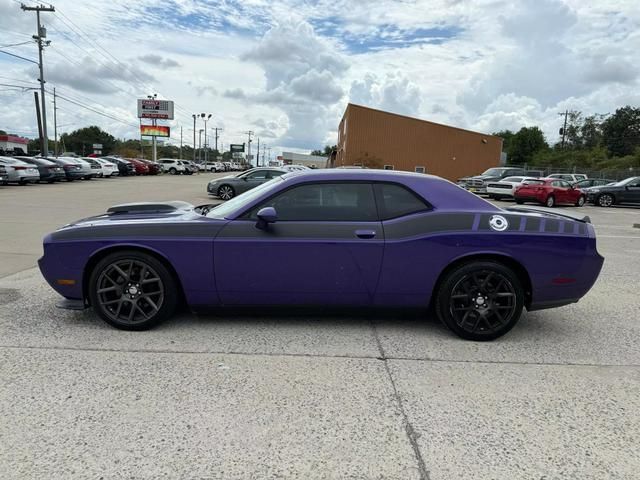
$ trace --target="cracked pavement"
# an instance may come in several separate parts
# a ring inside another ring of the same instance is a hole
[[[271,478],[339,479],[567,479],[637,478],[640,429],[640,312],[637,283],[640,276],[640,231],[632,226],[640,221],[640,208],[572,209],[590,215],[599,235],[598,248],[607,261],[595,287],[580,303],[554,310],[526,313],[511,333],[495,342],[477,343],[459,340],[433,319],[414,312],[308,312],[270,313],[222,312],[207,317],[182,314],[150,332],[124,332],[110,328],[91,313],[55,309],[56,296],[33,267],[41,251],[41,237],[58,225],[105,210],[109,205],[129,201],[178,199],[206,204],[205,185],[211,174],[188,177],[124,178],[67,184],[0,188],[0,445],[0,478],[260,479]]]

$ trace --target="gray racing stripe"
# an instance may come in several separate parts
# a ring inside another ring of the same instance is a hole
[[[121,238],[160,237],[179,237],[186,238],[195,237],[199,238],[208,237],[213,239],[217,234],[222,225],[218,224],[192,223],[184,222],[175,224],[141,224],[102,226],[71,227],[54,232],[51,237],[55,240],[73,240],[96,239]]]

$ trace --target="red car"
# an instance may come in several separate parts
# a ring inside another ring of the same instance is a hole
[[[126,160],[133,164],[135,169],[135,174],[138,175],[145,175],[149,174],[149,169],[148,165],[144,162],[138,159],[127,158]]]
[[[150,175],[157,175],[160,173],[161,169],[159,164],[155,162],[148,160],[144,159],[140,159],[139,161],[143,162],[147,165],[149,170],[148,173]]]
[[[586,200],[586,196],[584,192],[564,180],[553,178],[544,178],[540,179],[527,181],[522,185],[516,188],[514,192],[514,196],[516,203],[521,204],[525,202],[533,202],[540,203],[548,207],[553,207],[558,204],[570,204],[579,207],[583,206]]]

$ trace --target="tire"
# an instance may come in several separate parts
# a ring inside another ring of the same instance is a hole
[[[607,193],[599,195],[596,201],[596,204],[601,207],[610,207],[615,204],[615,200],[613,196],[613,195]]]
[[[178,285],[165,265],[154,257],[142,252],[126,250],[111,254],[100,260],[91,273],[88,285],[89,300],[95,311],[105,322],[119,329],[137,331],[147,330],[163,322],[173,314],[178,302]],[[146,280],[143,284],[143,275]]]
[[[219,187],[217,192],[217,196],[223,200],[229,200],[235,196],[235,191],[232,186],[225,184]]]
[[[471,261],[450,271],[441,282],[436,295],[436,312],[441,321],[451,330],[464,340],[485,341],[493,340],[505,334],[513,328],[520,318],[524,304],[524,290],[518,277],[511,269],[500,263],[493,261]]]
[[[549,195],[545,201],[545,206],[549,208],[552,208],[556,206],[555,198],[553,195]]]
[[[169,169],[169,173],[172,175],[176,175],[177,173],[177,172],[176,168],[173,167]]]
[[[516,204],[520,205],[524,204],[524,201],[519,199],[515,199]]]
[[[578,199],[575,204],[576,207],[580,207],[584,206],[584,205],[586,201],[585,197],[581,195]]]

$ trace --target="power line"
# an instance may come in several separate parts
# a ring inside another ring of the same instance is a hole
[[[57,94],[56,96],[61,99],[97,114],[105,117],[136,128],[139,126],[130,122],[114,116],[110,114],[94,109],[94,108],[80,102],[71,99],[63,95]]]
[[[9,52],[2,50],[0,50],[0,53],[3,53],[7,55],[21,59],[35,64],[37,64],[39,63],[35,61]]]
[[[0,48],[7,48],[12,47],[19,46],[32,43],[32,41],[26,41],[24,42],[11,44],[5,45],[0,45]]]

